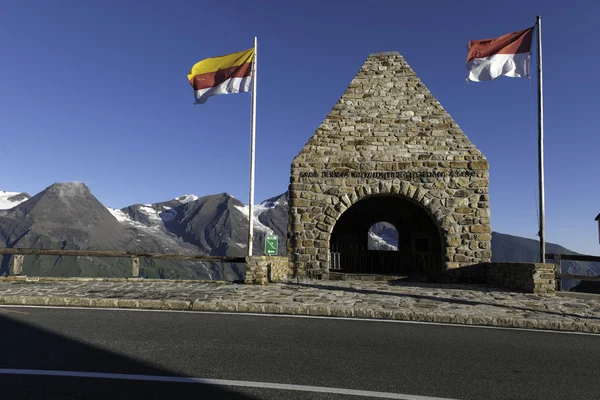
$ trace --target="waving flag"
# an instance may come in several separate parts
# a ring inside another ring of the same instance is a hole
[[[467,68],[468,72],[467,81],[471,81],[476,82],[496,79],[501,76],[514,77],[530,77],[531,52],[531,48],[533,33],[535,26],[527,29],[507,34],[494,39],[487,39],[470,41],[468,45]]]
[[[467,70],[468,70],[467,81],[475,82],[492,80],[501,76],[514,77],[530,77],[530,70],[533,32],[537,27],[537,77],[538,91],[537,95],[538,101],[538,152],[539,196],[539,217],[538,215],[540,244],[539,262],[546,263],[545,220],[544,169],[543,132],[543,92],[541,16],[537,15],[535,26],[520,31],[509,33],[494,39],[473,40],[468,43]]]
[[[209,97],[222,94],[231,94],[251,91],[252,68],[252,64],[256,49],[253,48],[243,51],[226,55],[205,59],[195,64],[187,75],[195,94],[196,104],[202,104],[206,102]]]

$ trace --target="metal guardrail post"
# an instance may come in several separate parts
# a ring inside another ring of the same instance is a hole
[[[24,256],[20,254],[15,254],[13,257],[13,263],[11,275],[21,275],[22,273]]]
[[[140,261],[139,257],[131,257],[132,271],[132,277],[137,278],[140,276]]]

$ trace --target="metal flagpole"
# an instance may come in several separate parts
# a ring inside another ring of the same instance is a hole
[[[247,254],[248,257],[252,256],[253,242],[253,214],[254,192],[255,157],[255,140],[256,118],[256,99],[257,77],[257,37],[254,37],[254,53],[252,69],[252,80],[253,84],[252,93],[252,102],[251,111],[252,115],[251,130],[251,141],[250,164],[250,181],[249,204],[249,224]]]
[[[539,179],[539,196],[540,218],[539,224],[540,250],[540,262],[545,263],[545,209],[544,186],[544,165],[543,142],[543,102],[542,57],[541,16],[537,15],[538,49],[538,140],[539,152],[538,157]]]

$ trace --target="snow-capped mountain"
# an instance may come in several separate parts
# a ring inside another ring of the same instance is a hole
[[[187,254],[205,254],[221,256],[245,256],[246,252],[249,217],[249,207],[227,193],[200,197],[188,194],[162,202],[132,205],[121,209],[108,208],[101,204],[83,183],[56,183],[32,197],[25,193],[0,191],[0,247],[26,247],[52,249],[88,249]],[[129,260],[107,258],[27,256],[24,265],[24,273],[41,276],[128,276],[130,269]],[[285,255],[289,206],[287,192],[253,206],[254,230],[253,255],[263,254],[265,235],[273,233],[279,237],[279,255]],[[243,265],[197,262],[178,262],[159,260],[145,260],[142,268],[149,277],[220,279],[233,280],[240,279],[243,274]],[[538,241],[492,232],[492,249],[493,261],[531,261],[537,257]],[[369,233],[370,247],[382,250],[395,250],[398,243],[398,234],[392,225],[382,222],[374,225]],[[600,273],[600,266],[591,266],[574,262],[565,264],[564,272],[590,275]],[[547,242],[548,253],[573,254],[569,249]],[[1,256],[0,276],[8,271],[10,256]]]
[[[0,215],[0,246],[7,247],[108,250],[139,252],[174,253],[195,255],[201,253],[198,247],[182,239],[167,229],[157,210],[169,211],[167,203],[175,208],[194,203],[196,196],[183,196],[162,204],[133,206],[120,210],[112,210],[102,205],[91,193],[84,183],[56,183],[35,196],[20,202]],[[130,269],[129,260],[123,259],[77,257],[43,257],[27,256],[24,265],[24,272],[35,275],[82,276],[127,276]],[[182,277],[208,279],[240,279],[240,268],[235,265],[188,261],[180,262],[146,259],[141,268],[151,276]],[[0,276],[8,271],[10,256],[3,256],[0,265]]]
[[[383,250],[394,251],[398,250],[398,247],[392,244],[387,243],[382,237],[376,234],[372,231],[369,231],[368,234],[369,236],[368,241],[368,245],[370,250]]]

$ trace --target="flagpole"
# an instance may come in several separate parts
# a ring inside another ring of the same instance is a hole
[[[249,224],[247,254],[248,257],[252,256],[253,244],[253,215],[254,193],[255,158],[255,141],[256,119],[256,99],[257,77],[257,37],[254,37],[254,54],[252,68],[252,78],[253,86],[252,90],[251,123],[251,140],[250,163],[250,180],[249,203]]]
[[[537,15],[538,49],[538,142],[539,150],[538,157],[539,179],[539,196],[540,218],[539,224],[540,250],[540,262],[545,263],[545,208],[544,185],[544,164],[543,141],[543,91],[542,68],[542,47],[541,24],[541,16]]]

